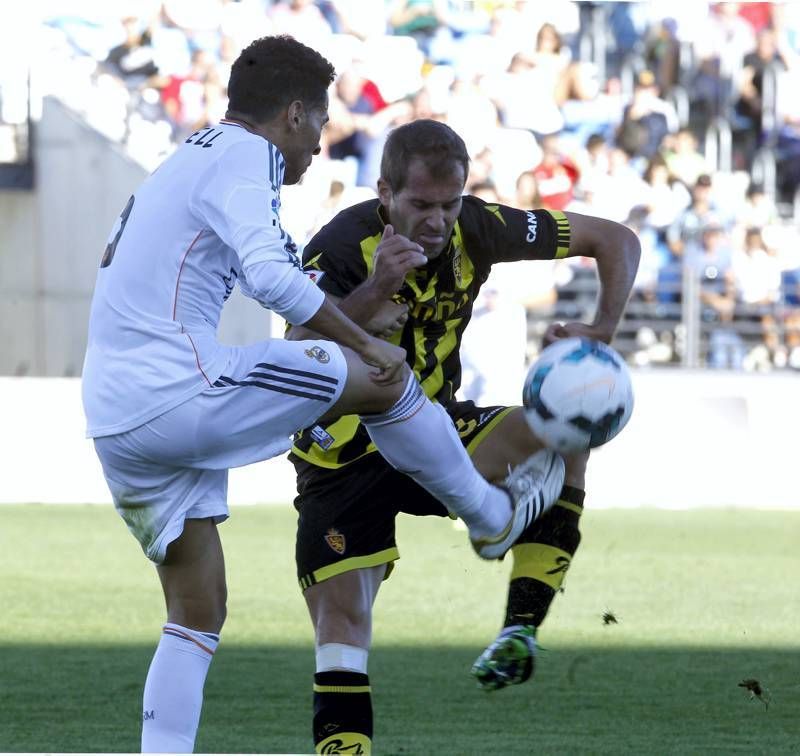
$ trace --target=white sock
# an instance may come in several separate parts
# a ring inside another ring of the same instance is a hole
[[[151,663],[145,685],[143,700],[143,715],[141,749],[143,753],[192,753],[203,701],[203,687],[211,660],[219,642],[219,635],[202,632],[167,622]]]
[[[361,416],[361,420],[373,441],[386,460],[399,471],[406,473],[453,512],[464,520],[473,538],[494,535],[502,531],[511,517],[511,501],[504,491],[488,483],[477,471],[462,444],[450,418],[442,407],[429,401],[414,376],[410,377],[403,394],[396,404],[384,414]]]

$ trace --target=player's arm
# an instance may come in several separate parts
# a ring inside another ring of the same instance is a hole
[[[635,278],[640,256],[640,244],[635,234],[626,227],[616,222],[581,214],[542,210],[521,210],[502,205],[489,205],[475,198],[465,198],[462,213],[469,213],[471,222],[464,228],[480,235],[467,241],[485,250],[491,263],[524,260],[539,260],[579,256],[594,258],[597,266],[600,288],[595,317],[591,323],[572,323],[552,325],[545,334],[545,342],[566,336],[579,335],[610,342],[621,319]]]
[[[193,202],[193,209],[203,223],[211,227],[221,240],[237,253],[247,284],[242,290],[292,324],[305,325],[321,335],[355,351],[365,363],[378,368],[371,374],[375,383],[392,383],[402,368],[406,352],[371,336],[344,314],[303,272],[292,240],[281,227],[274,195],[264,169],[268,163],[261,151],[262,145],[240,144],[226,151],[223,161],[216,162],[198,187]],[[265,207],[274,207],[272,218],[263,211]]]
[[[391,301],[392,296],[400,289],[408,271],[427,262],[418,245],[399,234],[395,234],[392,225],[387,225],[384,229],[383,236],[376,250],[372,275],[348,294],[338,300],[338,306],[346,316],[369,332],[378,335],[384,335],[403,324],[407,316],[407,307]],[[285,337],[292,340],[312,339],[315,335],[307,324],[302,327],[291,327]]]
[[[570,242],[566,257],[580,256],[595,258],[600,288],[594,319],[591,324],[573,323],[551,325],[545,339],[576,335],[583,335],[610,343],[621,319],[633,285],[639,263],[641,248],[639,240],[635,233],[621,224],[600,218],[569,212],[565,213],[570,227]]]

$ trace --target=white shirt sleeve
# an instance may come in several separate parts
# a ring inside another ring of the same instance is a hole
[[[325,295],[303,272],[291,238],[281,227],[278,213],[279,199],[268,178],[269,150],[274,148],[265,140],[246,140],[229,146],[198,184],[195,191],[194,210],[225,244],[238,254],[247,283],[241,291],[296,325],[304,323],[312,317],[322,305]]]

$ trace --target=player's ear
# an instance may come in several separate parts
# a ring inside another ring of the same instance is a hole
[[[384,178],[379,177],[377,182],[378,196],[380,201],[383,206],[388,208],[392,195],[392,191],[390,186]]]
[[[290,130],[295,131],[299,129],[304,123],[306,116],[305,108],[302,101],[298,100],[294,100],[289,105],[287,111],[287,119]]]

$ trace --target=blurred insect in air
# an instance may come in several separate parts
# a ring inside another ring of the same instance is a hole
[[[605,625],[618,624],[618,620],[615,614],[611,610],[606,610],[602,616],[603,624]]]
[[[767,689],[762,686],[759,680],[751,678],[747,678],[738,683],[738,687],[742,687],[750,692],[750,700],[757,698],[765,704],[765,709],[768,709],[769,703],[771,699],[771,695]]]

